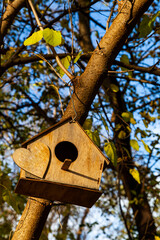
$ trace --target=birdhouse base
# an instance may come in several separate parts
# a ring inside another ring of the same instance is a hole
[[[87,188],[71,185],[65,184],[49,181],[42,179],[24,177],[20,177],[20,178],[16,187],[15,192],[21,194],[34,197],[46,199],[53,201],[57,201],[65,203],[73,204],[89,208],[93,206],[100,196],[103,193],[97,190]]]

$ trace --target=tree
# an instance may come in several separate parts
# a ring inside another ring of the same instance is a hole
[[[105,1],[103,6],[101,1],[80,0],[76,1],[52,1],[38,1],[34,3],[37,14],[44,29],[60,30],[64,39],[63,46],[57,47],[57,54],[50,42],[46,49],[44,41],[48,41],[44,35],[40,42],[27,47],[22,43],[35,32],[39,31],[34,15],[28,1],[16,0],[10,3],[3,1],[2,5],[1,28],[1,66],[0,70],[1,78],[0,88],[1,146],[1,154],[5,157],[12,149],[17,147],[30,136],[35,134],[54,123],[72,116],[81,124],[89,135],[111,160],[110,166],[105,168],[102,180],[104,195],[96,207],[109,214],[118,204],[120,208],[120,214],[126,229],[121,239],[154,239],[159,236],[155,225],[158,224],[158,217],[152,218],[157,211],[159,194],[158,181],[159,173],[158,164],[160,152],[158,148],[159,134],[154,129],[158,121],[159,105],[159,86],[158,77],[160,73],[158,57],[159,57],[157,40],[159,32],[158,21],[158,1],[147,0],[123,1]],[[52,206],[49,200],[29,198],[24,211],[12,239],[39,239],[42,230]],[[60,209],[63,216],[62,222],[63,228],[56,233],[56,239],[85,239],[84,227],[89,210],[84,210],[83,214],[79,214],[79,228],[72,231],[69,226],[69,220],[78,213],[73,205]],[[19,213],[21,207],[13,205],[13,198],[17,200],[17,196],[7,194],[14,189],[8,176],[8,166],[3,159],[1,188],[2,194],[2,209],[6,209],[5,200]],[[55,68],[62,77],[61,62],[59,69],[56,65],[60,58],[66,68],[70,66],[68,74],[65,84],[55,72]],[[4,240],[7,233],[2,230]],[[92,230],[92,225],[88,225],[88,229]],[[101,227],[105,233],[106,226]],[[94,37],[91,28],[96,32]],[[99,15],[93,16],[97,10]],[[100,16],[100,20],[96,20],[97,16]],[[54,211],[53,219],[57,215]],[[104,27],[106,19],[107,15],[107,23]],[[153,125],[152,129],[147,127]],[[79,51],[83,50],[83,54]]]

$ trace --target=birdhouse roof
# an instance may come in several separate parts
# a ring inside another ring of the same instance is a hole
[[[27,147],[28,144],[30,144],[44,136],[52,131],[53,131],[66,123],[72,120],[70,119],[72,118],[68,118],[68,119],[63,120],[65,121],[61,121],[51,126],[38,134],[29,139],[23,143],[22,142],[22,147]]]
[[[23,143],[22,142],[22,147],[27,147],[27,145],[32,143],[36,141],[44,136],[58,128],[62,128],[60,127],[70,122],[72,122],[72,120],[73,119],[69,118],[67,119],[66,119],[57,123],[58,124],[53,125],[45,130],[36,135]],[[97,148],[99,152],[105,160],[108,165],[109,163],[108,157],[107,159],[106,157],[102,152],[89,137],[81,126],[76,120],[74,123],[75,124],[78,126],[79,131],[83,131],[85,134],[86,138],[88,138],[95,148]]]

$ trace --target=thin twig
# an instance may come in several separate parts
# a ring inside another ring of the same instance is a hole
[[[59,100],[60,102],[60,106],[62,114],[63,115],[64,115],[64,111],[62,102],[61,97],[59,93],[58,87],[54,84],[51,84],[52,87],[55,88],[58,95]]]
[[[38,54],[37,54],[33,52],[34,56],[35,55],[47,63],[54,72],[65,84],[65,85],[69,85],[67,83],[60,75],[54,68],[47,60],[48,59],[45,59],[42,55]]]
[[[129,81],[135,81],[143,83],[150,84],[157,86],[160,86],[160,84],[154,81],[151,81],[143,79],[138,79],[126,76],[117,76],[118,78],[125,79]]]
[[[71,70],[72,68],[72,73],[74,73],[74,66],[73,61],[74,47],[74,33],[73,28],[72,15],[70,5],[69,0],[68,1],[69,10],[68,8],[69,12],[69,16],[71,25],[72,41],[72,48],[71,55],[72,63]]]
[[[112,74],[113,73],[123,73],[132,72],[136,70],[134,69],[129,69],[131,70],[119,71],[109,71],[107,72]]]
[[[0,89],[4,87],[6,85],[4,84],[11,83],[15,77],[17,77],[20,72],[20,70],[17,70],[16,72],[7,79],[6,80],[4,79],[2,84],[0,85]]]
[[[31,0],[28,0],[28,2],[31,8],[36,20],[37,24],[41,31],[42,29],[43,31],[43,28],[41,24],[35,9],[33,4]]]
[[[109,27],[112,15],[113,15],[114,9],[117,2],[117,0],[115,0],[111,9],[110,15],[109,16],[107,20],[106,28],[106,32],[109,28]]]
[[[108,117],[102,102],[102,101],[99,91],[98,94],[99,102],[103,111],[107,121],[108,121],[109,124],[113,131],[113,129],[114,129],[111,122]]]
[[[33,32],[35,28],[33,20],[31,13],[31,11],[30,6],[28,1],[26,1],[28,9],[29,16],[32,28]]]

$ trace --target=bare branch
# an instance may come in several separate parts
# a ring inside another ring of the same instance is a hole
[[[114,9],[117,2],[118,1],[114,0],[113,5],[111,9],[110,15],[109,15],[106,26],[106,30],[110,29],[109,28],[110,23],[112,15],[113,15]]]
[[[160,69],[155,66],[156,65],[146,68],[148,67],[143,67],[131,64],[128,64],[115,60],[114,63],[121,67],[123,67],[129,69],[133,69],[138,71],[152,74],[160,76]]]

